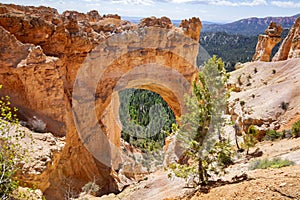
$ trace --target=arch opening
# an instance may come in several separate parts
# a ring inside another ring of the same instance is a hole
[[[121,138],[125,141],[144,152],[149,151],[160,149],[165,145],[165,138],[171,133],[172,125],[176,123],[175,115],[172,110],[159,94],[145,89],[139,89],[130,88],[119,91],[120,106],[119,109],[119,115],[122,127],[121,134]]]

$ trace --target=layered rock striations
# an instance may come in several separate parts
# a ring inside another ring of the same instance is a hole
[[[189,83],[195,78],[197,71],[195,66],[201,27],[200,19],[195,18],[183,21],[180,28],[174,27],[169,18],[145,18],[138,26],[122,20],[116,15],[101,16],[96,10],[85,14],[74,11],[67,11],[61,14],[54,9],[46,7],[30,7],[0,4],[0,44],[1,48],[0,61],[0,83],[4,86],[1,94],[10,95],[12,103],[19,108],[19,115],[21,119],[29,123],[34,119],[40,119],[46,126],[44,131],[49,131],[58,136],[66,136],[66,144],[50,170],[46,169],[34,178],[34,183],[42,182],[40,187],[48,199],[62,199],[67,188],[70,183],[75,191],[79,191],[84,184],[95,179],[102,188],[98,195],[110,192],[117,192],[119,180],[112,162],[114,158],[108,155],[109,164],[100,162],[82,142],[74,121],[77,113],[89,119],[88,110],[81,110],[72,114],[72,105],[81,105],[83,109],[86,102],[78,97],[73,97],[73,88],[78,72],[82,73],[86,79],[82,89],[89,92],[91,82],[99,78],[94,68],[83,68],[87,60],[107,65],[96,87],[93,98],[97,119],[90,123],[84,119],[81,123],[88,122],[87,126],[91,126],[99,123],[110,141],[109,145],[99,144],[104,152],[111,152],[111,143],[118,147],[120,138],[120,131],[115,119],[113,100],[117,91],[115,85],[120,88],[133,87],[148,89],[160,93],[179,117],[182,111],[180,99],[183,94],[179,94],[178,86],[183,84],[174,74],[166,75],[166,71],[158,69],[173,70]],[[142,71],[150,67],[157,69],[155,73],[148,69],[147,78]],[[164,80],[162,85],[155,84],[154,80]],[[131,74],[127,72],[135,69],[144,69]],[[161,77],[156,75],[161,72]],[[190,84],[185,84],[187,89]],[[101,61],[97,60],[100,56]]]
[[[277,44],[281,41],[281,37],[282,29],[280,25],[277,26],[275,22],[271,22],[267,29],[265,30],[265,34],[263,35],[259,35],[258,40],[258,44],[257,42],[255,53],[252,59],[252,61],[262,61],[269,62],[271,58],[272,50],[275,46]]]
[[[272,61],[276,61],[285,60],[293,58],[299,58],[300,56],[300,17],[299,17],[291,28],[287,36],[282,43],[278,51],[273,58]]]

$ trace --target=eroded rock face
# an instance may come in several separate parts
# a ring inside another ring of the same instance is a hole
[[[271,22],[267,29],[265,31],[265,35],[259,35],[255,53],[252,59],[252,61],[262,61],[269,62],[271,56],[272,50],[275,46],[275,45],[281,41],[281,37],[282,29],[280,25],[277,26],[275,22]]]
[[[275,62],[255,62],[244,64],[244,67],[233,72],[231,74],[229,81],[232,85],[239,89],[231,93],[229,101],[229,112],[232,118],[232,120],[237,122],[244,132],[247,132],[249,125],[255,125],[260,130],[262,137],[267,130],[289,130],[294,122],[300,119],[300,115],[299,111],[300,107],[300,95],[299,91],[300,83],[300,59],[290,59],[290,60]]]
[[[166,75],[166,72],[157,70],[153,72],[148,68],[148,77],[157,80],[164,80],[166,85],[158,85],[150,81],[146,81],[142,71],[127,75],[126,73],[140,66],[164,68],[177,71],[180,76],[189,84],[196,76],[197,70],[195,66],[201,27],[201,21],[196,18],[182,22],[182,28],[177,28],[173,26],[168,18],[156,19],[152,18],[143,20],[139,25],[134,25],[129,22],[121,20],[119,16],[115,15],[100,16],[97,11],[92,11],[86,14],[68,10],[61,15],[54,9],[45,7],[30,7],[0,4],[0,44],[1,48],[0,61],[0,83],[4,86],[1,94],[10,95],[12,103],[19,108],[21,118],[29,123],[32,119],[37,119],[46,124],[46,129],[57,136],[66,136],[65,146],[55,161],[55,168],[47,169],[42,172],[43,178],[30,178],[35,182],[42,182],[42,189],[48,199],[61,199],[71,183],[73,189],[78,192],[84,184],[95,179],[102,188],[98,195],[118,191],[118,176],[114,169],[113,157],[110,157],[111,145],[106,146],[102,143],[96,145],[102,145],[103,151],[109,153],[108,160],[109,164],[101,162],[95,157],[83,143],[78,133],[72,112],[72,104],[84,107],[80,98],[72,98],[73,88],[77,73],[81,69],[86,58],[99,58],[105,58],[102,63],[109,64],[105,69],[96,87],[94,99],[97,118],[94,122],[101,125],[107,138],[118,148],[120,143],[119,138],[120,130],[112,118],[115,118],[111,101],[117,91],[115,87],[123,88],[132,87],[147,89],[157,92],[164,98],[178,116],[181,114],[182,110],[179,96],[178,86],[182,84],[181,80],[171,76]],[[93,69],[82,71],[87,80],[84,90],[89,91],[91,81],[99,79]],[[89,110],[83,110],[82,115],[89,119]],[[86,127],[95,125],[87,121]],[[111,60],[115,56],[119,59]],[[150,65],[154,63],[158,66]],[[159,71],[160,76],[156,76]],[[86,123],[85,119],[81,123]],[[186,88],[190,87],[186,84]]]
[[[200,32],[202,27],[202,23],[201,22],[198,18],[194,17],[188,20],[182,20],[179,26],[180,27],[183,29],[185,34],[193,39],[197,41],[199,41],[200,37]]]
[[[287,36],[284,40],[275,56],[273,57],[272,61],[276,61],[285,60],[293,58],[299,58],[300,56],[300,16],[296,21],[294,25],[290,30]]]

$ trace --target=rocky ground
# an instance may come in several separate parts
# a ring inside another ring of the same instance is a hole
[[[300,178],[300,148],[299,146],[300,138],[295,139],[286,139],[275,141],[265,141],[258,144],[255,148],[250,150],[254,151],[256,147],[263,151],[263,155],[259,159],[267,158],[271,159],[277,157],[286,158],[295,162],[296,166],[291,166],[278,169],[265,169],[249,170],[248,167],[250,162],[256,158],[247,159],[242,154],[236,161],[236,163],[228,168],[228,172],[222,179],[222,181],[218,182],[206,191],[200,190],[196,191],[192,188],[187,188],[185,180],[176,177],[168,178],[168,172],[164,170],[160,170],[148,176],[143,180],[124,189],[124,191],[117,195],[113,194],[107,195],[100,197],[95,197],[87,195],[81,195],[86,198],[97,200],[116,200],[120,199],[125,200],[137,200],[141,199],[150,200],[173,200],[181,199],[185,200],[194,199],[243,199],[247,200],[258,199],[300,199],[300,188],[299,184]],[[242,176],[243,174],[247,174],[247,179],[234,182],[234,177]]]

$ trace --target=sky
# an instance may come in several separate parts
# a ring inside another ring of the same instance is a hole
[[[106,14],[119,14],[120,16],[141,17],[147,17],[154,16],[158,17],[165,16],[175,20],[185,19],[193,17],[198,17],[203,21],[218,22],[222,23],[235,21],[240,19],[252,17],[283,16],[291,16],[300,13],[300,0],[221,0],[160,0],[162,1],[154,0],[0,0],[1,3],[11,3],[15,4],[39,6],[41,5],[53,7],[57,9],[61,13],[66,10],[75,10],[86,13],[91,10],[97,10],[101,15]]]

